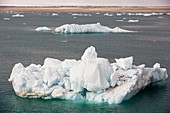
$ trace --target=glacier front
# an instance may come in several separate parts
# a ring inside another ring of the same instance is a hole
[[[96,102],[106,102],[110,104],[116,104],[120,103],[124,100],[130,99],[133,96],[138,93],[141,89],[145,88],[148,84],[153,83],[164,80],[168,78],[167,70],[164,68],[160,68],[160,64],[156,63],[152,68],[147,68],[144,64],[137,66],[133,65],[133,58],[132,56],[124,58],[115,59],[116,63],[109,63],[108,59],[102,58],[97,57],[97,53],[94,47],[91,46],[86,49],[80,60],[70,59],[66,59],[62,61],[52,58],[46,58],[43,65],[30,64],[29,66],[25,67],[20,63],[15,64],[12,70],[12,72],[8,81],[12,82],[13,88],[16,94],[21,97],[36,98],[50,99],[57,98],[61,99],[84,100]]]
[[[82,25],[76,24],[66,24],[56,28],[55,31],[57,33],[65,33],[63,34],[72,33],[115,33],[126,32],[124,33],[129,32],[135,32],[137,31],[133,31],[122,29],[118,27],[113,28],[113,29],[106,26],[103,26],[99,23],[95,24],[86,24]]]

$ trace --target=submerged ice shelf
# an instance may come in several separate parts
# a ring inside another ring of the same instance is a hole
[[[107,102],[110,104],[116,104],[120,103],[124,100],[130,99],[133,96],[138,93],[141,89],[145,88],[148,84],[164,80],[168,78],[167,72],[165,68],[160,68],[160,64],[156,63],[152,68],[146,68],[144,64],[137,66],[133,65],[133,57],[131,57],[116,59],[116,63],[109,63],[108,59],[102,58],[98,58],[95,48],[91,46],[91,47],[87,48],[81,58],[81,60],[70,59],[66,59],[62,61],[52,58],[46,58],[43,66],[34,64],[28,65],[30,66],[25,67],[20,63],[15,64],[13,68],[12,72],[8,81],[12,82],[13,87],[16,94],[21,97],[37,98],[50,99],[57,98],[61,99],[84,100],[96,102]]]

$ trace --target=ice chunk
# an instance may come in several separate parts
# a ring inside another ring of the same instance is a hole
[[[89,91],[99,91],[107,88],[110,87],[109,83],[111,74],[113,73],[112,69],[107,59],[102,58],[98,58],[94,60],[89,60],[86,64],[86,66],[84,72],[84,88],[85,88]]]
[[[125,20],[115,20],[118,22],[123,22]]]
[[[94,47],[90,46],[92,47],[87,48],[82,57],[81,58],[83,62],[80,65],[76,66],[70,70],[70,79],[73,86],[73,90],[77,92],[81,91],[85,88],[89,91],[96,91],[108,88],[109,86],[110,75],[111,75],[113,71],[112,70],[111,66],[107,59],[99,58],[97,58],[97,54]]]
[[[111,32],[109,33],[113,32],[111,33],[124,32],[135,32],[133,31],[125,30],[118,27],[116,27],[113,29],[106,26],[103,26],[99,23],[95,24],[87,24],[83,25],[73,24],[66,24],[56,28],[55,31],[57,33],[107,33]]]
[[[53,30],[45,26],[43,27],[39,27],[35,29],[35,31],[39,31],[46,32],[52,31]]]
[[[9,18],[4,18],[5,21],[9,21],[11,19]]]
[[[110,76],[112,73],[113,72],[111,67],[107,59],[99,58],[96,59],[90,60],[83,62],[79,65],[75,67],[70,70],[70,79],[73,86],[73,90],[77,92],[83,91],[85,87],[88,91],[97,91],[108,88],[110,86],[109,84]]]
[[[74,59],[65,59],[62,63],[62,65],[64,69],[68,69],[68,70],[77,65],[80,64],[80,61],[78,61]]]
[[[79,13],[74,13],[70,15],[75,16],[91,16],[91,14],[87,14]]]
[[[125,58],[115,59],[117,64],[118,64],[118,66],[125,70],[130,69],[128,68],[132,68],[133,58],[132,56],[130,57]]]
[[[24,16],[25,15],[17,14],[16,15],[12,15],[12,17],[23,18]]]
[[[153,15],[149,13],[145,13],[145,14],[142,15],[146,17]]]
[[[43,67],[46,68],[62,68],[62,61],[61,61],[57,59],[51,58],[47,58],[44,60],[44,64]]]
[[[108,16],[114,16],[112,14],[106,13],[103,15]]]
[[[119,74],[120,73],[117,72],[113,73],[110,77],[110,86],[114,87],[116,84],[118,80]]]
[[[80,61],[76,61],[75,59],[66,59],[62,62],[62,66],[64,70],[65,75],[70,76],[70,69],[80,64]]]
[[[135,31],[131,31],[127,30],[117,27],[116,27],[112,29],[112,32],[118,32],[116,33],[121,32],[137,32]]]
[[[88,47],[85,51],[82,57],[81,58],[82,61],[85,61],[89,59],[96,59],[97,57],[97,52],[96,52],[94,47],[92,46],[90,47]]]
[[[58,83],[62,78],[63,80],[64,74],[64,72],[62,66],[62,62],[60,60],[51,58],[46,58],[44,62],[43,68],[44,67],[45,68],[44,71],[43,81],[48,85],[48,87],[54,86],[53,85]]]
[[[128,20],[128,22],[133,22],[131,23],[135,22],[139,22],[139,20]]]
[[[57,85],[57,86],[53,91],[51,94],[52,97],[54,98],[58,98],[63,96],[63,94],[67,91],[65,89],[60,86]]]
[[[158,63],[154,64],[153,67],[154,69],[159,68],[160,68],[160,64]]]
[[[75,91],[73,92],[79,92],[84,90],[83,86],[84,84],[84,77],[85,63],[81,62],[83,63],[81,63],[78,65],[70,69],[70,75],[71,87],[72,85],[71,89]]]
[[[17,65],[16,63],[14,67],[13,67],[11,75],[9,79],[7,80],[11,82],[12,82],[17,74],[22,70],[26,69],[25,68],[21,63],[17,63]]]
[[[52,16],[58,16],[58,13],[52,13]]]

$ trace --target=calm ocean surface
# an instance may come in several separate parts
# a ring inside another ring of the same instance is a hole
[[[92,15],[90,16],[73,16],[69,13],[58,13],[58,16],[52,16],[52,13],[43,13],[21,12],[26,17],[22,18],[11,18],[14,13],[6,12],[0,12],[0,113],[29,113],[33,112],[40,113],[90,113],[111,113],[166,113],[170,112],[170,77],[165,81],[158,84],[154,84],[150,87],[145,88],[132,98],[117,105],[110,105],[106,103],[97,103],[80,101],[64,100],[59,100],[55,99],[51,100],[35,99],[21,98],[15,95],[15,92],[13,91],[12,84],[7,81],[9,77],[14,64],[20,62],[27,66],[32,63],[39,64],[43,64],[44,58],[49,57],[56,58],[62,60],[67,59],[80,59],[85,49],[89,46],[95,46],[99,56],[109,59],[110,62],[115,62],[114,58],[134,56],[134,64],[138,65],[143,63],[150,67],[157,62],[161,63],[161,67],[166,67],[169,75],[170,75],[170,15],[165,15],[167,14],[146,17],[142,16],[134,16],[124,15],[118,16],[114,12],[112,16],[104,16],[104,13],[97,14],[93,13],[87,13]],[[61,25],[74,23],[81,24],[97,23],[100,22],[101,24],[112,28],[117,26],[125,29],[139,31],[136,33],[120,33],[88,34],[72,34],[66,35],[49,33],[37,32],[34,31],[35,28],[43,26],[54,28]],[[136,19],[140,21],[136,23],[126,22],[130,19]],[[3,19],[5,18],[10,18],[9,21]],[[125,20],[121,22],[115,20]]]

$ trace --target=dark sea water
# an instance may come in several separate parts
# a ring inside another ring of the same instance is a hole
[[[39,64],[43,64],[44,58],[49,57],[56,58],[61,60],[68,59],[80,59],[85,49],[89,46],[95,46],[99,56],[109,59],[110,62],[115,62],[113,58],[117,58],[130,56],[134,56],[134,65],[143,64],[143,63],[150,67],[157,62],[161,63],[161,66],[167,68],[168,73],[170,73],[170,16],[165,14],[161,15],[145,17],[143,16],[131,16],[127,15],[117,16],[115,12],[111,17],[102,15],[105,13],[96,14],[94,13],[89,13],[93,16],[75,16],[78,18],[73,18],[73,16],[68,13],[58,13],[58,16],[51,16],[53,13],[45,13],[19,12],[24,15],[24,18],[12,18],[13,13],[7,12],[0,12],[0,113],[29,113],[33,112],[40,113],[92,113],[156,113],[166,113],[170,112],[170,78],[163,82],[147,87],[132,98],[117,105],[114,104],[110,105],[106,103],[97,103],[80,101],[64,100],[59,100],[55,99],[51,100],[35,99],[22,98],[15,95],[11,83],[7,82],[14,64],[20,62],[27,66],[32,63]],[[100,22],[101,24],[112,28],[117,26],[125,29],[139,31],[136,33],[120,33],[88,34],[70,34],[66,35],[49,33],[37,32],[34,31],[35,28],[43,26],[54,28],[61,25],[74,23],[81,24],[97,23]],[[130,19],[137,19],[140,21],[136,23],[126,22]],[[11,18],[9,21],[5,21],[4,18]],[[120,20],[123,19],[123,22],[118,22],[115,20]]]

